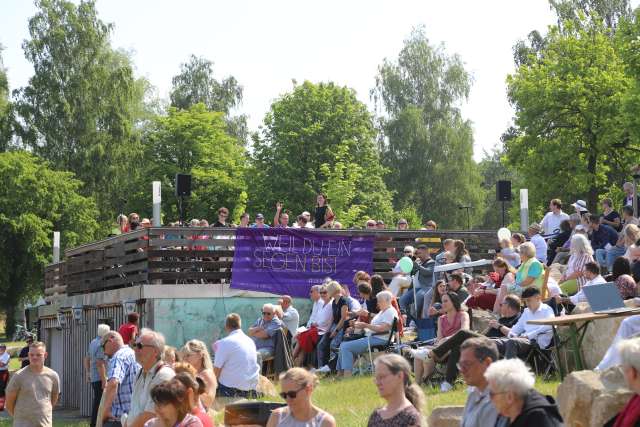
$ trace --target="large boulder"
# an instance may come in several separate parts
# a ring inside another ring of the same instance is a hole
[[[602,359],[613,340],[621,322],[625,317],[613,317],[605,319],[601,319],[593,321],[589,324],[582,343],[582,351],[585,368],[590,369],[594,369]],[[591,309],[588,303],[579,303],[571,314],[590,313]],[[624,301],[628,307],[634,307],[635,305],[632,299]],[[562,328],[560,333],[564,336],[567,332],[566,328]],[[572,360],[571,355],[568,355],[568,359]]]
[[[460,426],[464,408],[463,406],[442,406],[434,409],[428,419],[428,427],[458,427]]]
[[[592,371],[576,371],[567,376],[563,382],[558,388],[557,397],[557,402],[566,426],[575,427],[600,427],[619,412],[633,394],[626,386],[622,372],[619,368],[612,368],[600,373]]]

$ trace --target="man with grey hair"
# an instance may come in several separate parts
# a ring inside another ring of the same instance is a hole
[[[165,340],[163,335],[157,332],[147,328],[143,328],[135,341],[134,348],[136,360],[142,368],[136,378],[131,399],[131,408],[126,419],[121,423],[125,427],[143,427],[146,422],[152,418],[156,417],[155,409],[155,405],[151,397],[151,391],[154,386],[168,380],[172,379],[175,375],[173,369],[164,363],[161,359],[165,346]]]
[[[461,422],[461,427],[475,427],[494,426],[498,418],[498,414],[491,401],[489,394],[488,383],[484,375],[488,367],[499,358],[498,350],[496,345],[491,339],[483,337],[465,339],[460,348],[460,358],[457,364],[466,384],[470,387]]]
[[[104,390],[102,419],[104,427],[121,427],[121,417],[130,412],[131,406],[131,398],[133,390],[133,386],[137,377],[140,367],[136,361],[135,354],[131,347],[125,345],[122,337],[118,332],[110,331],[102,338],[102,347],[105,354],[110,357],[107,372],[107,384]]]
[[[492,363],[486,370],[485,375],[488,385],[490,398],[498,413],[509,420],[507,426],[512,427],[526,427],[530,426],[543,427],[563,427],[563,421],[557,405],[551,396],[545,396],[535,390],[535,376],[521,359],[505,359]]]
[[[640,422],[640,338],[632,338],[634,339],[625,340],[619,343],[617,347],[620,353],[622,362],[622,368],[628,388],[635,393],[620,412],[612,419],[606,423],[604,427],[625,426],[637,426]]]
[[[275,307],[271,304],[268,303],[263,305],[262,310],[262,316],[255,321],[252,327],[249,328],[248,334],[254,341],[256,345],[258,364],[261,368],[263,360],[274,355],[275,347],[275,333],[284,326],[283,322],[275,315]]]
[[[106,362],[107,358],[104,354],[102,347],[102,339],[110,330],[110,326],[106,324],[99,324],[97,327],[97,335],[89,344],[87,352],[84,360],[85,380],[90,383],[93,391],[93,397],[91,419],[90,426],[95,427],[98,409],[102,395],[103,389],[106,385],[107,380],[106,373]]]
[[[287,295],[283,295],[279,301],[279,303],[282,308],[282,315],[281,319],[289,332],[294,339],[297,334],[297,330],[299,326],[299,314],[296,308],[292,307],[292,300],[291,296]]]
[[[310,298],[313,304],[311,313],[308,321],[305,327],[309,328],[313,325],[318,323],[318,319],[319,313],[324,304],[322,300],[320,295],[320,291],[323,285],[315,285],[310,288]]]

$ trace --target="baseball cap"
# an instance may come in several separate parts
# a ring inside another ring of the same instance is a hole
[[[264,219],[264,215],[262,213],[258,213],[255,218],[258,219]]]

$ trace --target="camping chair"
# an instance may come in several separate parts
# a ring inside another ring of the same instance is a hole
[[[371,368],[371,372],[374,373],[373,356],[372,352],[386,352],[393,351],[400,348],[401,340],[398,329],[398,319],[399,318],[395,317],[392,323],[387,342],[384,344],[375,345],[371,346],[370,339],[368,339],[368,349],[369,361]],[[398,345],[394,345],[394,340]]]
[[[549,296],[548,295],[548,283],[550,275],[551,270],[548,266],[544,266],[544,270],[543,283],[541,289],[541,296],[543,301],[547,300]]]
[[[557,358],[557,354],[555,350],[556,342],[555,344],[555,337],[547,348],[541,348],[536,340],[532,342],[532,347],[524,362],[531,366],[536,374],[543,377],[543,379],[547,381],[554,376],[554,374],[560,372],[559,365],[560,361]]]

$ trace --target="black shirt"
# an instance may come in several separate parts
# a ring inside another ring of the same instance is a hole
[[[519,313],[514,316],[510,317],[501,317],[498,321],[499,324],[506,327],[511,328],[516,324],[520,317]],[[505,336],[499,329],[491,328],[485,335],[490,338],[504,338]]]
[[[332,303],[333,325],[337,325],[341,318],[341,310],[343,306],[347,306],[348,305],[345,297],[341,296],[336,302],[335,298]]]
[[[224,224],[219,221],[216,221],[213,225],[213,227],[230,227],[229,224]]]
[[[316,228],[320,228],[326,222],[325,217],[327,209],[327,208],[326,204],[325,206],[317,206],[314,214],[315,222],[314,224]]]
[[[366,307],[368,312],[373,315],[373,314],[377,314],[379,311],[377,304],[377,298],[374,296],[373,298],[365,300]]]
[[[26,346],[21,349],[19,354],[19,358],[27,358],[27,360],[22,361],[21,368],[23,368],[29,365],[30,363],[28,359],[29,347],[30,346]]]
[[[622,225],[622,220],[619,214],[614,210],[612,210],[608,215],[604,215],[602,219],[609,221],[614,222],[617,217],[620,221],[620,224],[617,226],[612,225],[610,226],[617,230],[615,231],[621,231]]]

